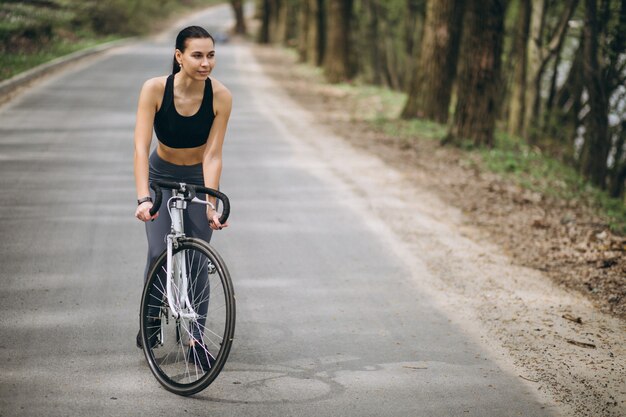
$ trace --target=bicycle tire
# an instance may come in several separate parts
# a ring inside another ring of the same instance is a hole
[[[172,251],[174,256],[179,255],[178,259],[184,259],[188,269],[191,283],[187,292],[190,301],[200,318],[187,322],[182,319],[175,319],[166,301],[165,292],[167,253],[163,252],[152,265],[143,292],[140,310],[140,328],[144,354],[154,376],[165,389],[179,395],[188,396],[200,392],[213,382],[223,368],[230,352],[235,330],[235,296],[229,272],[219,253],[205,241],[193,238],[183,238],[178,241],[178,247]],[[207,266],[206,283],[202,282],[204,278],[203,265]],[[172,293],[178,293],[174,284]],[[206,315],[202,309],[207,308]]]

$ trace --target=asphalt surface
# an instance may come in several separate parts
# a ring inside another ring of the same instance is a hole
[[[215,77],[231,88],[235,103],[226,142],[221,189],[232,198],[231,227],[216,234],[213,243],[229,265],[235,286],[238,311],[235,342],[225,370],[209,388],[192,398],[180,398],[162,389],[151,374],[140,351],[134,347],[146,246],[143,227],[133,216],[135,196],[132,167],[134,117],[139,89],[146,78],[168,73],[176,30],[154,40],[142,41],[52,77],[0,109],[0,255],[0,416],[214,415],[221,416],[553,416],[517,376],[499,367],[481,347],[447,319],[409,277],[407,266],[379,238],[363,216],[344,204],[345,189],[310,172],[308,167],[317,163],[313,154],[307,164],[293,153],[299,137],[270,115],[262,88],[254,75],[245,43],[219,43]],[[189,23],[200,24],[217,33],[231,20],[229,8],[217,8],[194,17]],[[301,129],[316,129],[302,121]]]

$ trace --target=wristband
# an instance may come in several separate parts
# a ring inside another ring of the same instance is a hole
[[[141,198],[137,200],[137,204],[140,205],[145,202],[153,202],[152,198],[150,196],[146,196],[146,197]]]

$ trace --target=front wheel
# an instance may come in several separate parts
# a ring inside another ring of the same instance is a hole
[[[234,335],[235,321],[235,298],[230,275],[221,257],[210,245],[200,239],[187,238],[179,240],[178,248],[174,249],[172,263],[173,276],[171,293],[176,300],[167,300],[167,252],[163,252],[152,266],[144,289],[140,310],[140,327],[144,353],[151,370],[156,378],[166,389],[179,395],[192,395],[204,389],[218,376],[228,357]],[[184,312],[195,313],[193,318],[175,317],[170,307],[173,301]]]

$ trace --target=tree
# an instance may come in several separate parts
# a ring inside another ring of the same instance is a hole
[[[610,175],[610,195],[613,197],[619,197],[624,195],[625,184],[626,180],[626,159],[624,153],[625,153],[626,139],[626,120],[623,120],[618,127],[619,131],[615,147],[614,163]]]
[[[426,10],[426,0],[406,0],[406,9],[405,32],[404,36],[406,41],[405,51],[410,61],[414,61],[413,57],[418,56],[419,48],[423,34],[423,30]],[[414,65],[411,65],[410,69],[414,69]],[[411,70],[409,74],[414,73]]]
[[[409,93],[408,100],[402,113],[402,117],[407,118],[417,117],[431,119],[443,123],[447,122],[452,87],[456,71],[459,43],[461,22],[464,2],[457,0],[428,0],[421,47],[417,67]]]
[[[258,34],[258,42],[264,44],[270,43],[270,25],[271,5],[270,0],[260,0],[260,5],[259,9],[261,24]]]
[[[261,0],[260,11],[261,27],[259,31],[258,40],[261,43],[275,43],[286,44],[288,39],[291,34],[289,30],[290,13],[293,8],[293,0]]]
[[[300,0],[297,22],[297,44],[296,48],[298,52],[298,57],[301,62],[307,62],[307,45],[308,27],[309,21],[308,17],[309,11],[309,4],[308,0]]]
[[[584,141],[581,151],[579,164],[581,174],[595,185],[604,189],[607,185],[608,166],[607,161],[612,145],[612,134],[608,119],[611,106],[610,100],[617,88],[625,82],[626,78],[623,73],[626,69],[626,64],[623,60],[623,55],[626,50],[626,0],[621,0],[617,23],[612,31],[608,28],[611,15],[610,1],[603,1],[601,10],[597,10],[597,0],[585,0],[584,51],[583,77],[587,95],[588,112],[585,117],[585,128]],[[621,161],[617,159],[618,166],[614,168],[614,181],[623,181],[620,165]],[[611,130],[618,131],[616,143],[623,148],[623,133],[618,126]],[[623,150],[619,148],[615,150],[620,160]],[[623,188],[623,184],[615,184],[612,188],[618,189]]]
[[[562,85],[557,90],[550,106],[550,99],[546,111],[547,121],[542,133],[550,138],[548,147],[544,147],[549,153],[570,165],[576,165],[576,148],[574,144],[578,129],[581,124],[581,116],[584,104],[583,97],[584,88],[583,67],[584,34],[582,30],[577,39],[577,44],[569,63],[569,70]]]
[[[527,64],[527,46],[528,42],[531,10],[531,0],[520,0],[517,19],[517,24],[515,29],[512,52],[512,68],[513,72],[508,113],[507,128],[509,134],[518,135],[522,132],[525,110],[525,95]]]
[[[235,33],[242,35],[246,34],[246,28],[244,12],[243,7],[243,0],[231,0],[231,4],[235,15]]]
[[[273,43],[282,44],[286,44],[288,37],[288,23],[290,8],[290,0],[273,0],[275,5],[274,8],[274,21],[272,35],[271,35]]]
[[[303,0],[305,4],[302,8],[302,14],[300,18],[302,23],[300,30],[305,31],[304,35],[298,36],[299,41],[305,43],[298,46],[301,51],[301,55],[309,64],[317,66],[323,62],[324,50],[324,27],[323,4],[323,0]]]
[[[457,81],[457,94],[458,98],[453,122],[448,135],[444,142],[459,142],[465,139],[471,139],[475,145],[492,146],[495,124],[498,113],[501,58],[503,44],[504,18],[506,6],[506,0],[468,0],[464,20],[463,45]]]
[[[329,80],[335,82],[349,78],[410,92],[402,117],[420,117],[446,122],[450,103],[456,98],[455,111],[445,142],[469,139],[475,144],[492,146],[496,119],[504,119],[508,131],[525,137],[529,143],[541,147],[542,151],[576,167],[583,177],[602,188],[608,188],[612,196],[624,196],[626,185],[626,125],[623,120],[626,106],[626,0],[510,0],[512,7],[507,11],[508,0],[256,0],[261,23],[260,38],[264,42],[283,43],[296,39],[300,60],[316,66],[322,66]],[[506,45],[506,67],[500,62]]]
[[[565,4],[565,8],[552,32],[548,34],[546,23],[547,7],[546,0],[533,0],[528,41],[526,80],[525,87],[524,120],[522,134],[532,143],[536,142],[539,131],[539,116],[541,108],[541,102],[542,80],[544,72],[549,60],[560,53],[570,20],[580,0],[570,0]],[[547,37],[547,42],[543,41]]]
[[[624,118],[624,104],[626,100],[626,62],[623,58],[626,51],[626,0],[621,0],[618,15],[617,23],[612,31],[607,53],[608,61],[605,75],[610,103],[614,103],[610,111],[621,116],[621,120],[611,128],[613,140],[613,165],[609,174],[610,196],[615,197],[623,196],[626,185],[626,118]]]
[[[607,169],[607,159],[610,146],[608,139],[608,116],[609,104],[605,89],[601,78],[602,74],[598,57],[598,29],[599,24],[596,0],[585,0],[585,41],[583,75],[588,96],[589,112],[585,119],[585,141],[581,152],[580,167],[582,175],[596,185],[605,188],[605,180]]]
[[[327,15],[328,23],[328,34],[326,40],[326,52],[324,60],[324,69],[326,77],[330,82],[335,83],[348,79],[352,74],[350,66],[350,23],[352,16],[352,10],[353,4],[352,0],[328,0],[328,11]]]
[[[379,10],[379,0],[357,0],[355,6],[357,10],[355,11],[356,19],[356,34],[354,44],[358,50],[363,52],[355,56],[357,71],[364,82],[376,85],[383,85],[383,66],[381,56],[379,22],[380,15]]]

